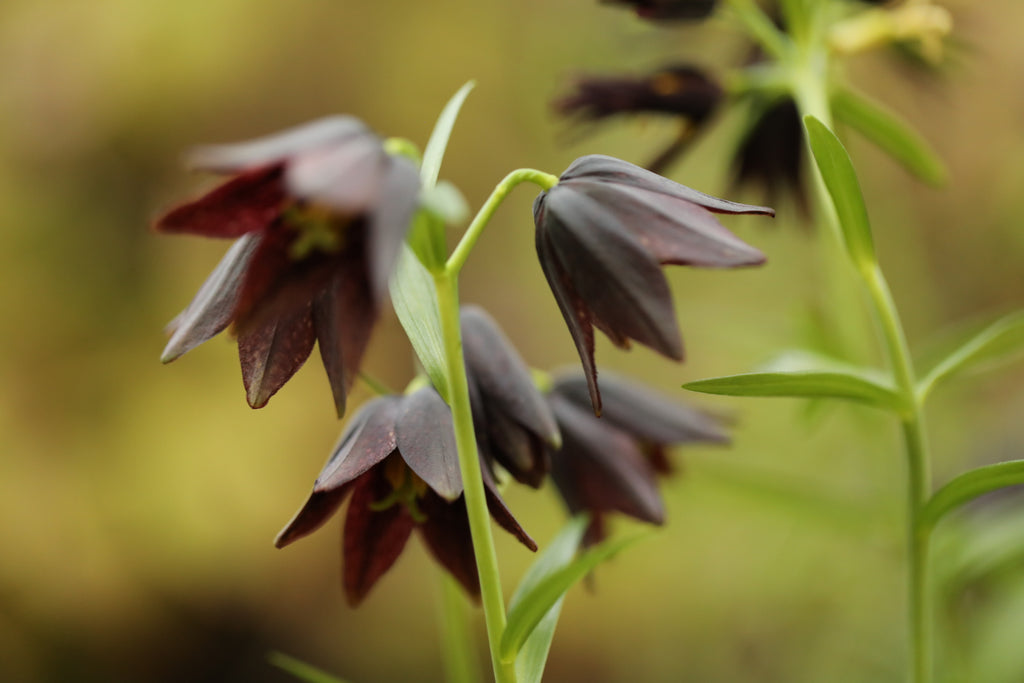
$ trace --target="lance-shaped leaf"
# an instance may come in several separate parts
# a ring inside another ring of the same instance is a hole
[[[893,387],[877,381],[865,373],[837,371],[798,370],[779,372],[759,372],[711,378],[683,384],[683,388],[696,392],[723,395],[763,397],[832,398],[849,400],[896,412],[903,412],[906,408],[904,401]]]
[[[585,514],[572,518],[538,557],[524,575],[510,600],[509,609],[516,609],[520,602],[546,577],[566,566],[571,562],[581,542],[589,521]],[[564,595],[551,606],[526,640],[516,659],[516,673],[521,683],[540,683],[563,602]]]
[[[435,283],[430,274],[407,245],[403,245],[390,285],[392,301],[397,316],[432,383],[442,397],[448,397],[446,361]]]
[[[951,353],[931,369],[918,383],[918,395],[923,399],[937,383],[972,366],[1002,360],[1024,349],[1024,312],[1017,312],[1006,316],[989,326]]]
[[[959,475],[940,489],[929,499],[922,512],[919,523],[923,529],[932,527],[947,514],[958,507],[984,494],[1009,486],[1024,484],[1024,460],[1015,460],[978,468]]]
[[[831,101],[836,117],[857,130],[920,179],[932,185],[941,185],[946,182],[947,173],[943,163],[920,135],[893,113],[859,93],[849,90],[841,90],[833,95]]]
[[[268,656],[268,661],[273,665],[290,674],[299,680],[309,683],[345,683],[347,682],[303,661],[278,651],[273,651]]]
[[[869,267],[876,263],[874,248],[867,211],[854,168],[845,148],[833,132],[820,121],[812,116],[806,116],[804,120],[808,135],[808,139],[814,158],[836,210],[846,247],[855,264],[861,268]]]
[[[512,661],[522,649],[527,639],[548,613],[570,588],[599,565],[639,539],[639,535],[611,541],[606,541],[582,554],[567,565],[557,567],[548,573],[538,576],[534,584],[522,592],[522,596],[510,609],[500,648],[500,655],[504,661]]]
[[[424,151],[420,172],[423,187],[429,189],[436,184],[439,172],[449,139],[459,112],[470,92],[475,86],[475,81],[469,81],[460,88],[445,106],[438,118]]]

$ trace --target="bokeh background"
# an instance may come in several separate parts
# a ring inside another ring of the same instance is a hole
[[[672,127],[649,118],[581,134],[553,115],[549,103],[576,73],[645,72],[678,58],[716,68],[739,61],[747,50],[721,23],[659,30],[590,0],[496,2],[294,1],[3,0],[0,11],[0,681],[288,681],[266,658],[280,650],[358,683],[443,680],[437,629],[438,572],[416,540],[358,611],[347,609],[339,586],[339,522],[281,552],[270,541],[305,498],[340,428],[315,359],[261,412],[246,408],[233,345],[220,337],[167,368],[159,364],[163,325],[185,305],[226,246],[218,242],[157,236],[148,227],[155,213],[211,184],[180,169],[180,153],[192,144],[246,139],[337,111],[355,113],[383,133],[424,143],[440,107],[465,80],[478,80],[453,137],[442,176],[456,183],[475,208],[507,170],[526,165],[557,173],[579,154],[600,151],[643,163],[671,136]],[[669,270],[690,359],[679,367],[640,347],[627,354],[599,341],[598,362],[736,420],[734,447],[679,452],[680,476],[664,485],[670,520],[662,531],[600,569],[589,586],[570,593],[550,659],[548,681],[674,681],[899,681],[904,647],[901,523],[904,474],[893,423],[864,409],[684,396],[683,381],[747,370],[782,349],[808,343],[816,316],[831,317],[819,241],[785,200],[775,221],[730,219],[729,226],[770,256],[763,270],[730,273]],[[1017,0],[952,1],[958,45],[940,76],[923,76],[880,55],[857,57],[848,66],[854,82],[916,124],[948,163],[952,178],[944,189],[925,188],[865,142],[851,138],[882,256],[914,348],[924,355],[966,329],[1024,304],[1024,43],[1018,39],[1024,8]],[[1024,524],[1012,494],[951,519],[938,536],[946,669],[972,681],[1024,681],[1019,635],[1024,627]],[[575,352],[532,252],[531,190],[521,189],[508,200],[476,250],[463,278],[464,297],[490,308],[530,363],[543,369],[576,362]],[[932,404],[930,431],[939,483],[971,465],[1023,456],[1024,368],[1009,365],[941,389]],[[670,175],[711,193],[726,193],[738,119],[726,114]],[[366,368],[398,388],[412,376],[411,354],[390,311],[377,328]],[[510,490],[506,496],[521,521],[543,546],[565,519],[551,491]],[[509,591],[532,558],[507,537],[498,546]]]

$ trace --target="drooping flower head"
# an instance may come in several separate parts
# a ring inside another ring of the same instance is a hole
[[[343,535],[343,584],[348,601],[353,605],[360,603],[380,577],[396,562],[413,530],[417,528],[433,557],[473,595],[479,595],[479,584],[462,487],[450,409],[432,387],[425,387],[405,396],[383,396],[364,405],[350,420],[333,452],[316,481],[308,501],[275,540],[276,547],[283,547],[321,527],[339,508],[346,498],[351,498],[345,520]],[[494,520],[533,551],[537,547],[508,511],[489,478],[485,477],[487,503]]]
[[[728,443],[728,438],[717,420],[700,411],[665,398],[645,387],[612,375],[603,375],[604,414],[599,419],[592,414],[587,377],[577,374],[557,376],[548,399],[562,435],[562,448],[550,451],[552,478],[571,514],[587,511],[592,519],[585,540],[593,544],[604,537],[604,518],[607,513],[616,512],[660,526],[664,520],[664,507],[657,485],[657,475],[669,473],[672,468],[666,452],[667,447],[691,443]]]
[[[496,323],[483,309],[476,306],[463,306],[460,317],[474,423],[479,450],[486,463],[497,463],[518,481],[537,488],[541,485],[549,470],[548,448],[557,447],[560,442],[559,432],[550,408],[535,384],[528,368]]]
[[[630,338],[672,359],[683,360],[683,349],[669,286],[660,268],[663,263],[718,268],[756,265],[765,261],[762,253],[740,240],[719,223],[711,212],[738,214],[749,213],[775,215],[770,208],[734,203],[697,192],[630,163],[606,156],[592,155],[579,158],[560,177],[558,184],[539,195],[534,204],[537,252],[543,270],[576,345],[587,376],[594,411],[600,413],[601,403],[594,360],[594,326],[606,334],[618,347],[627,348]]]
[[[162,358],[168,363],[233,324],[249,405],[260,408],[303,364],[317,341],[340,416],[386,290],[388,278],[417,204],[420,176],[411,161],[387,153],[380,138],[354,117],[339,116],[323,119],[265,138],[239,144],[199,148],[189,158],[194,168],[233,176],[198,199],[175,208],[156,221],[159,231],[238,239],[186,309],[171,324],[172,335]]]
[[[738,145],[733,161],[733,171],[736,185],[751,185],[763,188],[768,202],[775,203],[787,193],[793,196],[799,205],[805,209],[807,204],[803,182],[804,151],[803,126],[797,106],[791,98],[783,98],[769,103],[753,101],[747,129]]]
[[[715,6],[715,0],[605,0],[610,3],[631,6],[639,17],[650,20],[693,20],[705,18],[711,14]]]

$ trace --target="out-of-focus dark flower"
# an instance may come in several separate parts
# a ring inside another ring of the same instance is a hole
[[[478,448],[486,462],[497,462],[518,481],[539,488],[549,470],[547,447],[557,447],[560,442],[558,429],[550,408],[537,388],[526,365],[491,317],[479,307],[465,306],[461,313],[463,341]]]
[[[418,529],[433,557],[473,595],[479,595],[479,584],[462,488],[450,409],[432,387],[426,387],[406,396],[383,396],[368,402],[354,415],[314,485],[310,498],[274,542],[281,548],[321,527],[352,493],[343,531],[343,584],[349,604],[358,605],[399,556],[414,528]],[[537,546],[514,519],[486,476],[487,504],[495,521],[533,551]]]
[[[667,148],[645,167],[659,173],[672,162],[703,127],[717,108],[724,95],[721,87],[702,70],[692,65],[683,64],[667,66],[645,77],[607,77],[595,76],[578,78],[573,84],[573,92],[554,102],[554,107],[559,113],[590,121],[600,120],[619,115],[652,114],[676,118],[680,124],[679,133]]]
[[[670,401],[646,388],[613,375],[602,376],[605,413],[598,419],[591,412],[587,377],[576,374],[557,377],[548,398],[562,435],[562,448],[551,452],[551,476],[571,513],[588,512],[592,516],[586,539],[589,544],[604,538],[604,515],[615,511],[659,526],[664,520],[664,506],[657,487],[656,475],[669,473],[672,468],[665,452],[668,446],[690,443],[729,443],[720,423],[708,415],[687,406]]]
[[[715,0],[604,0],[611,4],[618,4],[632,7],[639,17],[650,20],[686,20],[703,19],[711,14],[715,6]]]
[[[601,408],[594,357],[594,326],[603,331],[618,347],[628,348],[630,338],[674,360],[683,360],[683,348],[668,284],[660,268],[663,263],[718,268],[758,265],[765,257],[724,228],[711,213],[775,215],[771,208],[740,204],[712,197],[678,184],[632,164],[606,156],[593,155],[579,158],[561,175],[558,184],[539,195],[534,204],[537,250],[540,263],[579,352],[588,379],[593,408],[599,415]]]
[[[805,210],[807,203],[803,182],[804,149],[803,128],[798,109],[794,101],[788,97],[768,104],[753,102],[748,127],[737,148],[733,162],[733,171],[736,184],[758,186],[764,188],[767,203],[774,204],[786,193],[790,193]]]
[[[381,139],[354,117],[330,117],[269,137],[239,144],[199,148],[191,157],[192,167],[234,176],[200,198],[175,208],[156,221],[159,231],[238,239],[189,305],[171,324],[172,335],[162,357],[167,363],[234,324],[248,404],[260,408],[302,366],[317,341],[339,415],[343,413],[346,395],[354,378],[387,287],[387,281],[418,201],[419,175],[412,162],[385,152]]]

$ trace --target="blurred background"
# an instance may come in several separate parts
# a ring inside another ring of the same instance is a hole
[[[159,365],[164,325],[186,304],[227,245],[197,238],[157,236],[148,225],[159,211],[210,186],[211,179],[183,172],[179,155],[192,144],[249,139],[336,111],[354,113],[382,133],[425,143],[439,109],[464,81],[478,80],[453,136],[443,171],[476,208],[506,171],[526,165],[557,173],[582,153],[601,152],[644,163],[671,138],[672,127],[653,118],[603,126],[584,136],[554,115],[549,103],[579,73],[644,73],[679,58],[715,69],[741,61],[747,48],[720,23],[659,29],[593,0],[431,3],[296,1],[5,0],[0,6],[0,573],[0,681],[289,681],[266,657],[279,650],[357,683],[443,680],[437,630],[438,572],[416,539],[359,610],[346,608],[340,586],[339,522],[281,552],[271,541],[304,500],[342,425],[334,417],[327,385],[316,358],[260,412],[247,409],[232,342],[220,336],[169,367]],[[669,269],[689,358],[679,367],[640,347],[627,354],[599,339],[598,363],[737,420],[734,447],[677,452],[680,475],[664,485],[670,519],[664,530],[598,570],[590,588],[570,592],[553,646],[547,681],[665,681],[899,681],[904,647],[901,525],[904,472],[895,425],[865,409],[683,395],[683,381],[748,370],[784,348],[807,344],[814,317],[828,314],[819,240],[785,199],[775,221],[727,219],[728,226],[769,255],[767,267],[739,273]],[[915,349],[922,353],[1024,303],[1024,42],[1018,40],[1024,6],[1014,0],[952,1],[958,47],[940,75],[923,75],[876,54],[850,61],[851,80],[917,125],[950,166],[950,183],[938,190],[923,186],[866,142],[850,137],[883,260]],[[1024,681],[1024,521],[1012,494],[951,519],[937,537],[947,670],[973,681]],[[509,198],[475,251],[463,278],[464,299],[488,306],[531,364],[545,369],[578,362],[575,351],[534,256],[530,207],[535,192],[524,187]],[[1024,366],[1009,366],[944,387],[930,404],[937,484],[970,466],[1024,456]],[[727,194],[738,121],[725,113],[668,175],[706,192]],[[378,325],[366,364],[367,371],[400,388],[413,373],[411,353],[390,310]],[[565,516],[552,491],[511,490],[506,495],[519,520],[543,546]],[[504,535],[498,549],[509,591],[532,558]],[[730,196],[758,202],[757,191]]]

